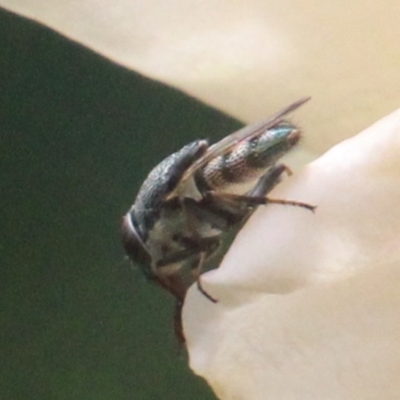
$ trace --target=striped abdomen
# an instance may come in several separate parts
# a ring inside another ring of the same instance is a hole
[[[198,173],[196,179],[199,185],[204,188],[219,190],[228,190],[228,186],[233,186],[257,179],[280,158],[292,148],[296,145],[300,137],[300,130],[289,122],[281,121],[280,123],[256,136],[238,143],[228,152],[215,158],[203,167]]]

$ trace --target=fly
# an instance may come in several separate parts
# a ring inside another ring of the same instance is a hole
[[[279,183],[284,172],[290,173],[289,168],[277,161],[297,144],[301,134],[300,129],[282,118],[305,103],[310,98],[304,98],[290,105],[272,117],[253,125],[247,126],[229,135],[210,147],[207,140],[197,140],[185,146],[165,159],[152,170],[142,185],[134,203],[122,221],[122,240],[126,253],[133,262],[139,265],[147,277],[174,295],[178,302],[178,308],[182,305],[188,286],[196,280],[200,291],[211,301],[217,301],[203,289],[199,278],[205,265],[216,253],[220,247],[224,233],[229,232],[243,224],[252,214],[258,206],[271,203],[298,206],[313,211],[316,207],[302,202],[267,198],[268,193]],[[185,270],[191,271],[189,282],[184,275]]]

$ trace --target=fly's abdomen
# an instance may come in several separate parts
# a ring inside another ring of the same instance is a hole
[[[198,174],[197,178],[201,186],[205,186],[210,189],[219,190],[229,190],[229,186],[233,186],[257,179],[280,158],[292,148],[296,145],[300,137],[300,130],[289,122],[281,121],[280,123],[249,140],[244,140],[235,145],[230,151],[215,158],[203,167],[203,168]]]

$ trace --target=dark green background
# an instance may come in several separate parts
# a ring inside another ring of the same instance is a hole
[[[208,136],[214,141],[238,127],[236,122],[176,91],[122,68],[36,24],[0,10],[0,307],[0,399],[40,399],[118,400],[123,399],[214,399],[213,395],[205,383],[189,371],[185,354],[175,340],[172,326],[173,300],[168,294],[146,282],[142,274],[125,260],[118,236],[120,218],[133,201],[136,191],[149,170],[164,157],[193,139]]]

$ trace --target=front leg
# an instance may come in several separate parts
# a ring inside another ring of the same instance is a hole
[[[212,302],[216,303],[217,301],[214,297],[209,294],[203,287],[201,281],[201,276],[203,269],[206,260],[213,256],[220,246],[221,242],[219,236],[214,236],[210,237],[206,237],[194,239],[190,238],[189,241],[198,240],[197,248],[203,250],[199,252],[197,259],[193,261],[192,266],[191,264],[192,273],[196,282],[197,287],[200,292],[208,299]]]
[[[184,291],[183,288],[182,281],[177,282],[178,274],[171,275],[163,272],[162,269],[167,268],[172,264],[179,263],[190,263],[190,267],[198,288],[200,292],[212,302],[218,302],[209,294],[208,294],[202,286],[200,278],[205,263],[218,249],[220,245],[220,240],[219,236],[200,237],[188,237],[183,235],[174,239],[184,247],[184,249],[171,254],[156,263],[157,272],[156,278],[152,278],[159,284],[171,292],[179,300],[183,301],[184,295],[186,292],[186,286]]]

